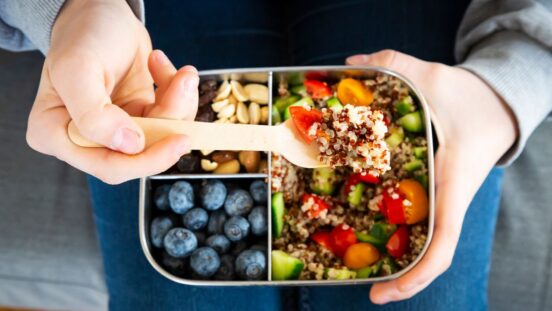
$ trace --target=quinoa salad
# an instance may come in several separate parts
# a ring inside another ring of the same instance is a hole
[[[338,79],[308,74],[302,79],[288,78],[279,82],[271,113],[273,126],[292,118],[298,134],[309,144],[316,144],[320,152],[320,160],[329,167],[310,169],[297,167],[277,153],[271,153],[270,184],[272,196],[272,280],[325,280],[358,279],[390,275],[405,268],[421,254],[427,240],[429,207],[428,190],[428,151],[423,112],[418,99],[400,79],[383,73],[379,73],[367,78],[343,77]]]

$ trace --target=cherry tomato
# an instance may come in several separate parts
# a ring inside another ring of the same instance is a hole
[[[322,80],[326,78],[327,78],[328,74],[326,72],[320,71],[311,71],[304,74],[306,80]]]
[[[423,186],[417,181],[413,179],[407,179],[399,182],[398,186],[398,190],[404,197],[408,201],[406,205],[403,201],[404,216],[407,224],[414,224],[421,221],[426,219],[428,217],[429,209],[428,198],[425,190]]]
[[[404,196],[397,192],[396,190],[394,194],[389,194],[386,188],[383,192],[383,204],[379,208],[383,208],[382,213],[389,223],[394,224],[402,224],[406,223],[405,213],[403,207]]]
[[[350,104],[357,106],[366,106],[370,105],[373,101],[373,95],[371,91],[361,82],[357,80],[351,78],[347,78],[340,81],[337,88],[337,96],[340,101],[343,105]]]
[[[326,231],[319,231],[312,234],[310,238],[318,244],[331,251],[332,251],[331,244],[331,236],[330,232]]]
[[[376,247],[371,244],[367,243],[358,243],[350,246],[345,253],[343,260],[345,265],[350,269],[360,269],[369,266],[373,264],[378,260],[380,256],[379,252]]]
[[[357,239],[354,229],[345,224],[341,224],[333,228],[331,232],[330,237],[331,247],[335,255],[341,258],[343,257],[347,249],[350,246],[357,243]]]
[[[409,247],[409,234],[408,230],[406,226],[400,226],[391,236],[388,241],[386,245],[386,249],[389,254],[390,255],[395,258],[399,258],[403,256],[408,251]]]
[[[361,182],[363,182],[371,184],[376,184],[380,182],[379,178],[367,173],[363,175],[364,174],[358,173],[354,173],[350,175],[345,184],[345,192],[346,194],[350,192],[354,186]]]
[[[307,214],[310,219],[316,218],[322,211],[327,210],[331,207],[324,201],[324,199],[317,195],[313,194],[303,194],[302,199],[302,203],[305,204],[311,199],[315,202],[314,203],[312,207],[307,211]]]
[[[313,123],[322,121],[322,114],[319,110],[313,109],[308,110],[303,107],[299,106],[293,106],[288,108],[289,109],[293,122],[298,132],[305,141],[310,144],[314,139],[315,137],[308,135],[309,129]]]
[[[330,87],[324,82],[319,81],[315,80],[306,80],[305,79],[304,84],[307,90],[307,93],[311,95],[313,99],[323,99],[329,97],[331,97],[333,94]]]

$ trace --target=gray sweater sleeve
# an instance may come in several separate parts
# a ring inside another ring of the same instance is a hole
[[[45,55],[48,51],[50,44],[51,31],[57,16],[63,5],[66,0],[0,0],[0,48],[15,51],[24,51],[38,49]],[[127,0],[134,13],[140,20],[144,21],[144,8],[142,0]]]
[[[468,9],[458,33],[456,55],[460,67],[467,69],[485,80],[504,100],[516,118],[519,136],[515,144],[504,156],[498,164],[505,165],[511,163],[521,152],[529,136],[552,109],[552,0],[474,0]]]

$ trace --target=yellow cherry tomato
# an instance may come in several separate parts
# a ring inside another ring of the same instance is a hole
[[[403,202],[403,208],[407,225],[408,224],[414,224],[426,219],[428,217],[429,209],[428,197],[424,188],[420,183],[413,179],[406,179],[399,182],[398,188],[399,192],[404,195],[407,202]]]
[[[371,90],[369,90],[361,81],[350,78],[347,78],[340,81],[337,88],[337,96],[341,103],[346,104],[351,104],[357,106],[367,106],[372,103],[374,98]]]
[[[345,266],[350,269],[360,269],[369,266],[373,264],[378,260],[380,256],[379,252],[376,247],[371,244],[367,243],[358,243],[352,245],[348,247],[343,259]]]

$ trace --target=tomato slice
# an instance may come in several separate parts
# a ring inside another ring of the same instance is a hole
[[[309,128],[316,122],[320,123],[322,120],[322,114],[319,110],[313,109],[308,110],[303,107],[299,106],[293,106],[289,108],[290,114],[296,129],[303,139],[309,144],[313,141],[315,137],[309,135]]]
[[[339,99],[343,105],[350,104],[357,106],[367,106],[372,103],[374,98],[371,90],[370,90],[361,82],[357,80],[351,78],[347,78],[340,81],[337,88],[337,95]]]
[[[353,228],[345,224],[341,224],[333,228],[330,235],[331,247],[335,255],[342,258],[349,247],[357,242],[357,238]]]
[[[317,195],[313,194],[303,194],[302,199],[302,203],[305,204],[311,199],[314,201],[314,205],[308,210],[307,209],[307,214],[310,219],[313,219],[319,216],[322,211],[327,210],[331,207],[324,200],[324,199]]]
[[[323,99],[329,97],[331,97],[333,94],[330,87],[324,82],[319,81],[315,80],[306,80],[305,79],[304,84],[307,90],[307,93],[310,94],[313,99]]]
[[[331,251],[332,251],[331,244],[331,236],[330,232],[326,231],[318,231],[311,235],[311,239],[314,241],[318,244]]]
[[[408,230],[406,226],[400,226],[391,236],[388,241],[386,245],[386,249],[389,254],[390,255],[395,258],[401,258],[404,254],[408,252],[409,246],[409,234]]]
[[[404,214],[403,204],[404,196],[397,192],[394,193],[398,196],[394,198],[389,194],[387,188],[383,192],[383,204],[382,208],[385,210],[381,212],[390,224],[406,224],[405,212]]]

